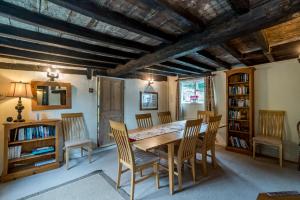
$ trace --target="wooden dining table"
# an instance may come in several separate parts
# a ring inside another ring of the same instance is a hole
[[[186,120],[178,121],[166,124],[154,126],[148,129],[142,129],[138,128],[138,129],[129,130],[128,133],[129,137],[132,142],[133,146],[139,149],[144,151],[148,151],[159,148],[159,147],[167,145],[168,149],[168,160],[169,182],[169,191],[172,196],[174,189],[174,144],[182,139],[184,131]],[[207,124],[203,123],[199,132],[200,135],[205,133],[207,129]],[[227,125],[221,124],[219,128],[225,127]]]

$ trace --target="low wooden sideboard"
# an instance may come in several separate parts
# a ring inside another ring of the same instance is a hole
[[[46,120],[21,122],[5,123],[3,124],[4,128],[4,141],[3,170],[2,172],[1,181],[7,181],[30,175],[57,168],[59,167],[59,137],[61,133],[61,119],[48,119]]]

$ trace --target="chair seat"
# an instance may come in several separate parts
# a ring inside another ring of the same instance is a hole
[[[135,150],[134,151],[135,159],[135,163],[137,167],[141,167],[150,163],[154,163],[159,161],[159,157],[158,157],[154,154],[150,152],[147,152],[137,149]]]
[[[260,143],[270,145],[281,145],[282,143],[281,139],[277,137],[273,137],[269,136],[258,135],[258,136],[253,137],[253,141],[257,143]]]
[[[70,147],[74,147],[84,145],[86,144],[87,145],[93,142],[92,141],[91,139],[77,139],[79,140],[75,140],[65,141],[65,146],[66,148]]]

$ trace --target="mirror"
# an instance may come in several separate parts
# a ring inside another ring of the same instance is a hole
[[[32,105],[32,110],[41,110],[60,109],[71,109],[71,84],[68,83],[52,82],[32,81],[31,84],[33,94]]]

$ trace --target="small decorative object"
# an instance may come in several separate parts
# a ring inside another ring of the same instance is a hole
[[[18,103],[15,108],[17,110],[18,114],[17,119],[13,121],[16,122],[24,122],[25,120],[23,119],[21,114],[24,107],[22,104],[21,98],[32,98],[33,96],[32,97],[31,87],[29,83],[19,82],[11,82],[10,88],[9,92],[7,96],[10,97],[18,97],[19,99]]]
[[[158,93],[156,92],[140,92],[140,110],[158,110]]]
[[[36,113],[36,120],[39,121],[40,119],[40,114],[38,113]]]
[[[52,68],[48,68],[47,73],[47,77],[50,78],[49,81],[56,81],[54,80],[59,78],[59,70],[56,70],[54,73]]]
[[[13,121],[13,117],[7,117],[6,121],[8,122],[12,122]]]
[[[94,88],[89,88],[89,93],[94,93]]]

